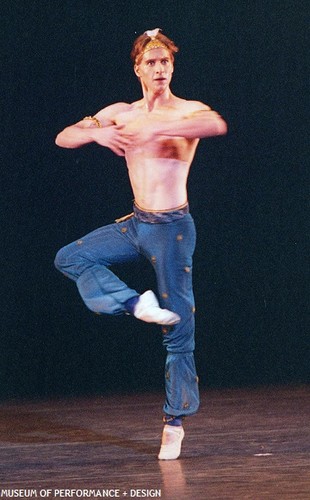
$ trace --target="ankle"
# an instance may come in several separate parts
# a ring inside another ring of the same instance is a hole
[[[137,295],[127,300],[124,305],[125,305],[126,311],[131,314],[134,315],[134,310],[137,303],[139,301],[140,295]]]
[[[183,423],[183,416],[174,416],[165,414],[163,418],[163,422],[167,425],[175,427],[181,427]]]

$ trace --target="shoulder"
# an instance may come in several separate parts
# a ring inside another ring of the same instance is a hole
[[[180,103],[183,108],[188,112],[205,111],[209,111],[211,110],[210,106],[199,101],[191,100],[180,99],[181,103]]]
[[[131,104],[123,102],[119,102],[112,104],[105,107],[96,113],[95,117],[99,119],[100,121],[103,120],[109,120],[113,121],[116,115],[122,112],[128,111],[131,107]]]
[[[206,104],[202,102],[195,100],[189,100],[182,98],[181,98],[174,96],[174,106],[186,114],[189,114],[201,111],[211,111],[211,107]]]

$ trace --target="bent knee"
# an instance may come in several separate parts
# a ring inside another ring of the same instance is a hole
[[[54,264],[57,270],[62,271],[65,266],[67,260],[65,257],[64,247],[57,252],[57,253],[54,260]]]
[[[71,243],[58,251],[55,257],[54,262],[55,268],[66,275],[69,271],[69,275],[76,268],[79,261],[77,254]]]
[[[54,260],[54,264],[57,270],[61,272],[66,276],[74,280],[78,279],[86,270],[92,267],[95,263],[91,255],[87,253],[81,245],[81,240],[77,240],[77,242],[72,243],[60,249],[57,253]]]

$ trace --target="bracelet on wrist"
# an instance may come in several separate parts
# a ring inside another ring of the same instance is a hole
[[[84,120],[89,120],[94,122],[98,128],[102,128],[102,124],[101,123],[96,117],[92,116],[87,116],[82,119]]]

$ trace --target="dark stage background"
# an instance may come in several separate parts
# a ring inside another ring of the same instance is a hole
[[[189,186],[191,210],[196,221],[198,234],[194,273],[197,308],[197,366],[202,386],[215,387],[309,382],[309,340],[306,326],[306,244],[307,206],[306,141],[307,98],[306,1],[167,1],[147,2],[92,0],[1,0],[1,218],[2,224],[0,398],[65,396],[116,391],[138,391],[162,388],[164,355],[160,330],[131,318],[96,316],[84,307],[73,283],[67,280],[53,268],[54,255],[59,248],[95,228],[131,211],[132,196],[123,159],[93,144],[78,150],[62,150],[54,145],[55,134],[65,126],[116,101],[131,101],[140,98],[140,89],[129,58],[132,42],[139,33],[158,26],[179,45],[172,88],[177,95],[206,102],[223,115],[229,124],[229,136],[201,141],[192,169]],[[121,268],[121,276],[141,291],[155,285],[148,265],[141,269]]]

